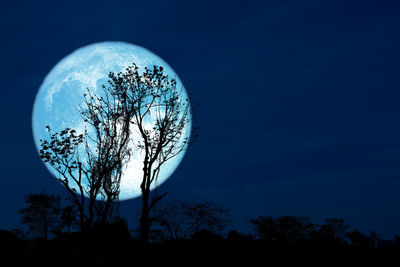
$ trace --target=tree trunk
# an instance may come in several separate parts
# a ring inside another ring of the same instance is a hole
[[[106,202],[103,211],[102,209],[101,220],[101,224],[103,225],[107,223],[107,219],[111,219],[112,211],[112,199],[110,198],[108,198]]]
[[[148,245],[149,241],[150,224],[149,217],[149,190],[145,189],[143,190],[142,188],[142,212],[140,220],[140,233],[141,239],[146,246]]]
[[[90,194],[90,198],[88,208],[88,217],[85,226],[87,231],[93,230],[92,229],[92,227],[94,219],[94,214],[95,196],[91,195]]]

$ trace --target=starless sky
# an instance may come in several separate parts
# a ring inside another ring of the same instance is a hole
[[[48,172],[38,156],[32,137],[31,114],[35,95],[44,77],[59,60],[77,48],[99,41],[124,41],[148,48],[168,62],[182,79],[188,92],[198,104],[198,120],[201,127],[200,136],[190,149],[176,172],[160,189],[169,192],[169,199],[209,200],[231,209],[234,227],[242,231],[250,231],[248,219],[263,215],[280,216],[285,214],[308,216],[315,222],[322,223],[324,218],[337,217],[366,233],[374,228],[381,237],[388,238],[400,233],[400,108],[399,104],[400,32],[399,6],[396,1],[277,1],[245,1],[2,1],[0,12],[1,38],[1,143],[0,229],[20,228],[20,216],[15,212],[22,207],[24,194],[44,190],[65,194],[63,188]],[[138,199],[122,202],[120,214],[133,221],[137,213]]]

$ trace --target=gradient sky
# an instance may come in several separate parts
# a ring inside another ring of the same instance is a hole
[[[198,103],[198,120],[201,127],[200,136],[189,150],[177,171],[159,190],[169,191],[169,199],[209,200],[231,209],[234,227],[244,232],[251,230],[247,219],[263,215],[279,216],[289,214],[310,217],[313,222],[322,223],[324,218],[342,218],[348,223],[366,233],[374,229],[382,238],[392,238],[394,234],[400,234],[400,87],[400,5],[395,1],[277,1],[245,1],[64,1],[5,1],[0,11],[1,41],[1,115],[0,144],[1,148],[0,229],[20,228],[20,216],[15,212],[22,207],[24,194],[45,190],[64,194],[62,186],[48,173],[37,154],[32,137],[31,116],[35,95],[45,76],[58,61],[77,48],[99,41],[124,41],[146,47],[167,61],[177,72],[194,101]],[[133,222],[139,199],[121,203],[121,214]]]

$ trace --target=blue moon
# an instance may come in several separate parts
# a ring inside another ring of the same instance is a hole
[[[178,88],[182,88],[183,97],[188,97],[182,82],[172,68],[161,58],[143,47],[123,42],[102,42],[85,46],[74,51],[59,61],[51,70],[43,80],[35,99],[32,116],[32,126],[34,141],[38,152],[40,148],[40,139],[48,139],[49,135],[45,128],[47,124],[55,131],[60,131],[68,127],[82,133],[86,127],[77,107],[84,105],[83,96],[88,88],[93,94],[102,95],[102,85],[107,85],[109,72],[119,73],[134,63],[142,70],[146,67],[151,68],[155,65],[164,67],[164,73],[176,80]],[[140,184],[142,177],[143,160],[144,154],[133,149],[133,153],[123,172],[120,188],[120,200],[126,200],[140,196]],[[179,154],[174,158],[165,163],[160,171],[157,184],[153,188],[160,185],[168,179],[176,169],[184,157],[184,152]],[[45,165],[54,176],[58,178],[58,173],[46,162]],[[190,136],[191,126],[189,123],[185,128],[186,136]]]

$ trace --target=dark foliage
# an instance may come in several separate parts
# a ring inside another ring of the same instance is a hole
[[[74,206],[70,205],[67,206],[61,209],[61,218],[60,218],[63,225],[63,226],[67,227],[68,231],[69,233],[71,229],[71,227],[76,220],[76,217],[77,215],[74,209]]]
[[[261,216],[256,219],[250,220],[258,237],[262,240],[269,242],[273,246],[285,246],[318,247],[343,248],[343,247],[364,248],[375,248],[378,243],[378,238],[374,230],[367,236],[361,233],[358,229],[348,232],[350,226],[344,223],[344,220],[334,218],[326,219],[324,224],[320,225],[314,224],[306,217],[284,216],[276,218],[268,216]]]
[[[161,169],[164,163],[175,157],[186,149],[190,142],[190,133],[185,131],[186,126],[191,125],[191,108],[189,99],[184,98],[182,88],[177,88],[177,83],[175,79],[165,74],[162,66],[155,66],[151,69],[146,67],[142,72],[134,63],[123,72],[116,74],[110,72],[110,86],[104,88],[117,99],[119,103],[126,103],[127,111],[124,116],[125,120],[130,122],[131,131],[139,132],[140,139],[135,142],[136,147],[143,152],[144,156],[143,163],[143,174],[140,186],[142,198],[142,208],[140,222],[141,239],[148,243],[150,230],[150,221],[149,214],[152,208],[164,197],[166,193],[158,195],[156,192],[151,198],[151,188],[155,186]],[[150,121],[151,127],[148,125]]]
[[[55,233],[59,231],[60,227],[60,221],[59,217],[60,211],[60,197],[55,195],[48,194],[44,192],[34,194],[28,194],[25,198],[25,202],[27,206],[19,211],[22,215],[22,224],[28,225],[29,229],[33,234],[37,234],[44,239],[47,240],[50,233]]]
[[[158,205],[153,211],[151,215],[151,220],[153,228],[152,231],[157,231],[162,237],[164,239],[178,240],[190,238],[194,233],[204,230],[217,234],[226,228],[227,224],[230,222],[227,209],[221,208],[209,201],[201,202],[184,202],[177,200],[163,203]]]
[[[41,140],[40,157],[58,173],[58,179],[70,194],[71,199],[79,214],[79,221],[81,229],[89,231],[96,219],[103,224],[111,217],[114,206],[118,204],[122,171],[124,165],[130,157],[130,152],[128,145],[130,133],[129,128],[130,121],[126,102],[121,102],[109,91],[104,87],[104,97],[99,97],[91,94],[89,90],[84,96],[84,104],[79,111],[85,123],[85,129],[83,133],[79,133],[74,129],[67,128],[58,132],[52,132],[51,127],[46,125],[49,136],[48,140]]]
[[[50,264],[55,265],[64,264],[98,264],[119,265],[134,260],[137,265],[145,264],[148,266],[163,265],[186,266],[190,265],[241,264],[248,266],[257,266],[261,263],[277,261],[281,264],[307,262],[325,263],[328,258],[329,263],[347,261],[351,257],[359,263],[361,259],[367,260],[387,258],[398,255],[400,251],[400,243],[377,241],[376,233],[372,232],[367,236],[356,230],[345,232],[342,239],[335,235],[331,224],[332,220],[327,220],[325,224],[321,225],[312,224],[306,217],[286,216],[275,218],[263,216],[251,221],[258,231],[266,231],[268,235],[260,235],[258,239],[240,233],[235,230],[230,231],[226,237],[206,229],[202,229],[193,233],[190,238],[175,240],[163,240],[147,245],[141,240],[132,239],[125,220],[117,217],[105,224],[94,224],[91,230],[83,232],[61,233],[51,240],[38,239],[34,240],[20,240],[10,231],[0,231],[0,243],[4,254],[2,260],[12,259],[15,264]],[[336,220],[341,226],[336,229],[341,229],[346,226],[342,220]],[[263,223],[267,227],[261,227]]]
[[[183,94],[182,88],[178,88],[176,79],[167,76],[162,66],[155,66],[151,69],[147,68],[140,70],[134,63],[123,72],[109,74],[108,86],[103,85],[104,97],[93,95],[88,91],[84,96],[84,106],[79,109],[81,115],[90,131],[85,128],[84,133],[79,133],[74,129],[67,128],[59,132],[51,132],[50,126],[46,127],[49,133],[49,140],[41,140],[41,158],[58,172],[58,179],[71,195],[74,204],[77,208],[81,229],[90,230],[96,219],[103,224],[110,218],[115,205],[118,201],[122,171],[131,154],[129,143],[132,139],[131,132],[138,133],[140,138],[134,142],[136,149],[140,150],[144,156],[143,163],[143,174],[140,186],[142,197],[142,210],[140,224],[142,241],[148,242],[150,230],[150,221],[149,214],[152,209],[166,194],[151,193],[151,188],[156,186],[160,171],[164,163],[175,157],[186,149],[190,143],[190,130],[186,132],[186,126],[191,125],[192,113],[190,101]]]
[[[300,242],[309,239],[310,232],[315,228],[315,225],[311,223],[307,217],[297,217],[287,215],[289,216],[283,216],[275,219],[271,217],[267,217],[261,216],[254,220],[250,220],[259,236],[261,238],[265,240],[283,242]]]

